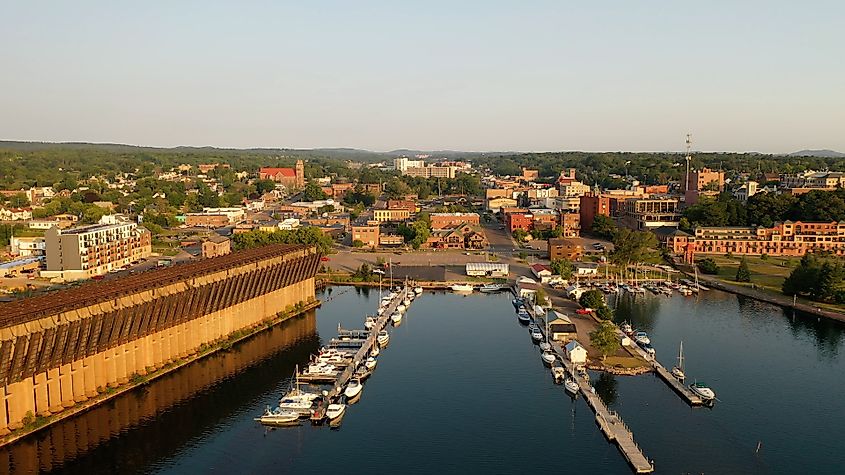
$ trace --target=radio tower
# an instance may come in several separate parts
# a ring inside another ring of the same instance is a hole
[[[689,175],[690,171],[691,149],[691,136],[688,132],[686,135],[686,168],[685,188],[685,192],[689,190]]]

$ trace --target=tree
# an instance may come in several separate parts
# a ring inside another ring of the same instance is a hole
[[[314,201],[323,200],[327,198],[327,196],[322,190],[320,186],[315,182],[309,182],[305,187],[303,191],[303,201]]]
[[[614,235],[613,241],[614,245],[614,250],[611,255],[611,261],[626,267],[632,262],[637,263],[646,261],[656,255],[657,240],[653,233],[641,231],[635,231],[625,228],[620,228]]]
[[[700,271],[705,274],[710,274],[714,275],[719,273],[719,268],[714,259],[710,258],[704,258],[696,262]]]
[[[596,309],[605,306],[605,301],[603,293],[599,290],[594,289],[583,293],[579,299],[579,303],[585,308]]]
[[[616,224],[610,216],[600,215],[596,215],[594,218],[591,229],[592,233],[600,237],[611,239],[613,236],[617,228]]]
[[[545,306],[548,304],[548,297],[544,289],[542,288],[538,288],[536,293],[535,296],[535,303],[536,305]]]
[[[741,260],[735,276],[735,281],[740,282],[751,282],[751,275],[747,260],[744,255]]]
[[[390,199],[399,199],[403,198],[409,194],[411,194],[413,190],[403,181],[399,177],[394,177],[387,181],[384,187],[384,191]]]
[[[512,234],[515,239],[519,242],[524,242],[527,238],[529,234],[528,232],[523,229],[519,228],[518,228],[514,230]]]
[[[605,357],[616,352],[620,347],[620,342],[617,336],[616,327],[613,323],[606,321],[600,323],[598,327],[594,331],[589,333],[591,345],[601,353],[603,362],[607,358]]]
[[[276,183],[272,180],[266,179],[264,180],[258,180],[255,184],[256,192],[259,196],[271,191],[275,190]]]
[[[352,241],[352,246],[356,248],[360,248],[364,246],[365,244],[363,241],[359,239],[356,239]]]
[[[29,206],[30,202],[26,194],[22,193],[17,193],[9,198],[9,206],[15,208],[21,208]]]
[[[560,275],[564,279],[569,279],[574,271],[574,265],[570,261],[563,259],[556,259],[551,261],[550,267],[554,274]]]
[[[600,319],[605,320],[612,320],[614,312],[610,307],[606,305],[602,305],[596,309],[596,314]]]

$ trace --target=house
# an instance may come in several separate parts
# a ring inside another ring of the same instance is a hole
[[[587,353],[586,349],[577,342],[577,340],[573,340],[568,343],[564,346],[565,353],[568,359],[574,364],[586,364],[587,358]]]
[[[575,324],[570,319],[567,315],[561,313],[556,311],[551,311],[549,326],[549,330],[552,340],[557,341],[567,341],[577,336],[577,332]]]
[[[517,279],[516,284],[517,293],[518,297],[530,302],[535,302],[536,294],[540,286],[536,281],[530,278],[522,276]]]
[[[546,265],[540,263],[536,263],[530,266],[533,275],[542,283],[547,283],[551,278],[553,274],[552,270]]]
[[[208,239],[202,242],[201,247],[202,256],[205,258],[210,258],[225,255],[231,253],[231,241],[227,238],[218,234],[212,234]]]
[[[574,240],[562,238],[550,238],[548,241],[549,260],[563,259],[573,261],[580,259],[583,253],[583,249],[581,245]]]
[[[579,299],[582,294],[587,290],[576,285],[571,286],[566,288],[565,291],[566,295],[570,297],[570,298]]]
[[[467,263],[465,267],[467,276],[488,277],[507,277],[509,274],[509,264],[503,263],[483,262],[481,263]]]
[[[15,221],[32,220],[32,210],[29,208],[0,208],[0,221]]]
[[[594,263],[589,263],[575,262],[573,263],[575,275],[580,276],[596,276],[598,273],[598,264]]]

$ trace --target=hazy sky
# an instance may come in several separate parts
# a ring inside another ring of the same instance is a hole
[[[401,148],[477,150],[681,150],[686,132],[692,131],[695,149],[780,152],[809,148],[845,149],[845,1],[828,1],[528,1],[368,1],[166,2],[64,1],[40,2],[3,0],[0,11],[0,139],[111,142],[161,146],[206,145],[229,147],[351,147],[381,150]]]

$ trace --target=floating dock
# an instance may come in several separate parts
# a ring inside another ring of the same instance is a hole
[[[706,402],[681,381],[672,375],[670,371],[666,369],[663,365],[652,356],[647,353],[631,338],[631,348],[647,361],[652,367],[657,375],[691,406],[695,406],[704,405]],[[618,331],[620,335],[625,335],[619,329]]]

